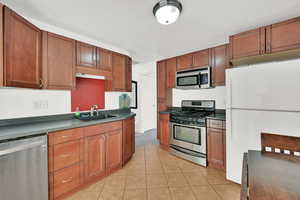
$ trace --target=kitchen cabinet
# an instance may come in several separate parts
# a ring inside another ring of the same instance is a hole
[[[101,48],[97,48],[97,69],[98,67],[101,71],[105,71],[112,72],[112,52],[108,50]]]
[[[43,88],[48,89],[56,89],[69,90],[75,88],[75,40],[70,39],[59,35],[47,32],[43,32]]]
[[[219,46],[218,46],[211,49],[211,55],[212,61],[211,60],[212,69],[212,82],[213,86],[221,86],[225,85],[225,69],[228,68],[229,64],[228,53],[228,44],[223,45]]]
[[[261,27],[256,29],[237,34],[236,35],[230,36],[230,43],[229,47],[230,51],[230,58],[231,60],[235,59],[239,59],[245,57],[261,55],[265,53],[265,37],[266,31],[265,27]]]
[[[41,30],[10,9],[2,6],[2,12],[4,12],[4,31],[4,43],[3,41],[4,48],[2,53],[4,53],[4,69],[1,70],[3,74],[2,81],[2,85],[7,86],[13,87],[36,88],[41,88],[41,77],[42,73],[41,68],[41,63],[42,34]],[[3,23],[3,18],[0,23]]]
[[[135,151],[135,122],[134,118],[128,118],[130,119],[123,120],[123,165],[130,160]]]
[[[164,61],[162,61],[157,63],[157,97],[162,100],[167,98],[167,93],[166,88],[167,84],[166,79],[166,62]]]
[[[193,67],[200,67],[209,66],[210,64],[210,54],[209,49],[204,49],[206,50],[203,50],[193,53]]]
[[[49,182],[49,200],[62,199],[96,181],[108,175],[122,167],[123,163],[123,156],[127,156],[127,161],[131,158],[135,150],[134,133],[134,116],[125,120],[105,123],[91,126],[87,126],[83,128],[78,128],[48,133],[48,160]]]
[[[122,129],[114,131],[113,131],[106,134],[106,166],[108,173],[110,173],[122,167],[122,153],[123,155],[122,146]]]
[[[177,60],[176,58],[172,58],[170,59],[169,59],[165,61],[166,63],[166,80],[167,88],[175,88],[176,86],[176,74]]]
[[[159,114],[159,129],[158,129],[160,137],[160,144],[168,147],[170,143],[170,129],[169,114]]]
[[[193,67],[193,54],[191,53],[183,55],[177,57],[177,71],[185,70],[189,69]]]
[[[106,141],[105,135],[93,135],[95,136],[90,136],[85,138],[84,160],[85,180],[85,181],[89,181],[94,179],[98,177],[102,177],[105,176],[106,170]]]
[[[208,152],[207,151],[208,159],[208,166],[211,167],[226,170],[226,138],[225,121],[219,120],[213,120],[209,119],[207,123],[208,124],[207,135],[207,142],[208,142],[207,146]]]
[[[132,71],[132,63],[131,58],[128,57],[124,55],[116,53],[113,53],[112,58],[113,67],[112,70],[112,79],[108,79],[106,82],[106,91],[114,91],[131,92]]]
[[[97,47],[96,47],[92,45],[77,41],[76,42],[76,65],[79,66],[95,68],[97,67]]]
[[[289,50],[297,48],[300,48],[300,17],[292,19],[271,25],[266,28],[266,49],[267,53],[274,53],[282,51]]]

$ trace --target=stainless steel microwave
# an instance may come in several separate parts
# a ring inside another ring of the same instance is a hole
[[[176,88],[181,89],[201,89],[210,88],[212,87],[211,82],[211,67],[207,66],[209,67],[204,67],[196,69],[191,70],[179,71],[176,74]]]

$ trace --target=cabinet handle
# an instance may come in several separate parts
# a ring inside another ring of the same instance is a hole
[[[71,178],[63,180],[62,181],[63,185],[65,183],[71,182],[73,179],[73,177],[69,177]]]
[[[63,154],[59,156],[62,158],[64,158],[69,157],[73,154],[71,153],[67,154]]]
[[[40,78],[39,81],[39,88],[43,88],[43,79]]]

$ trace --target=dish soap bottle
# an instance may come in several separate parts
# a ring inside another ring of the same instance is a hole
[[[76,107],[75,116],[76,117],[80,117],[80,112],[79,107]]]

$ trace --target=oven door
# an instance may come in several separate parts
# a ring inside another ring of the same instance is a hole
[[[175,123],[171,123],[170,143],[177,146],[204,154],[206,154],[206,128],[204,127],[200,127],[184,125]]]

